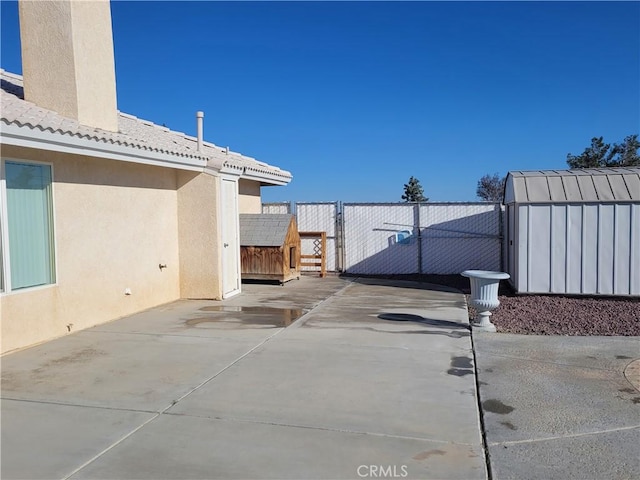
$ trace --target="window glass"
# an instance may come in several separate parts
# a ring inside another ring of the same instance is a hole
[[[5,167],[7,210],[8,254],[9,252],[11,286],[11,290],[53,283],[55,281],[54,270],[52,204],[51,183],[51,167],[46,165],[6,162]]]
[[[3,241],[2,230],[1,217],[0,219],[0,292],[4,292],[4,275],[3,254]],[[2,204],[0,201],[0,214],[1,216],[2,208]]]

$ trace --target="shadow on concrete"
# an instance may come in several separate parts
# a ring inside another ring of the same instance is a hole
[[[444,328],[455,328],[459,329],[470,330],[470,326],[456,322],[445,320],[441,320],[426,318],[419,315],[398,313],[383,313],[378,315],[379,319],[388,321],[405,322],[412,322],[435,327]]]
[[[423,282],[417,279],[411,278],[414,275],[406,275],[396,276],[392,275],[366,276],[355,275],[344,273],[339,276],[352,282],[365,285],[376,285],[394,287],[453,293],[465,293],[458,288],[453,287],[443,284],[431,283]]]
[[[406,288],[413,288],[436,291],[455,293],[462,293],[466,295],[471,295],[469,279],[458,274],[405,274],[371,275],[360,275],[343,273],[339,276],[354,282],[369,285],[384,284],[380,281],[386,281],[384,285]],[[499,287],[499,296],[517,296],[507,281],[501,281]]]

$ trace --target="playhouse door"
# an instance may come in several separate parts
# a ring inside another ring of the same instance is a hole
[[[239,260],[240,256],[239,237],[239,220],[237,199],[238,193],[237,182],[232,180],[221,179],[221,194],[222,206],[221,210],[222,222],[222,282],[223,298],[227,298],[240,292],[240,277]]]

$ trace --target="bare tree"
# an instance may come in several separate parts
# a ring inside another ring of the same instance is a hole
[[[497,173],[490,175],[485,175],[478,181],[476,193],[479,198],[484,201],[495,202],[500,202],[503,200],[505,181],[507,177],[502,177]]]

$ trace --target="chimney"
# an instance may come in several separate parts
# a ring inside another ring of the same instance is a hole
[[[43,1],[19,0],[19,11],[25,100],[32,102],[43,108],[49,109],[76,120],[83,125],[118,132],[118,118],[116,97],[115,70],[110,5],[108,0],[61,0]]]

